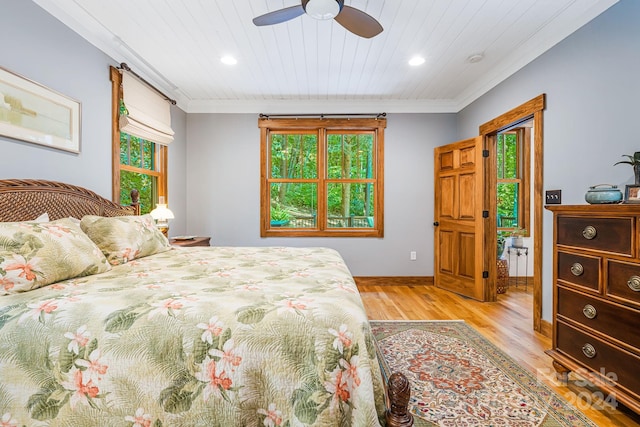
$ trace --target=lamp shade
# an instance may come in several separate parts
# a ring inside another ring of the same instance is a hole
[[[167,208],[167,204],[164,204],[165,200],[163,196],[159,196],[159,201],[156,205],[156,208],[151,211],[150,214],[154,220],[159,221],[165,221],[169,219],[174,219],[174,215],[171,210]]]

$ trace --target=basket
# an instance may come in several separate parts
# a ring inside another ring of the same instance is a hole
[[[500,294],[506,293],[509,283],[509,267],[508,263],[506,259],[497,259],[497,293]]]

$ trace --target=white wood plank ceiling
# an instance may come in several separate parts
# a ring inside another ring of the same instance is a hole
[[[379,36],[367,39],[352,34],[334,21],[319,21],[305,15],[277,25],[257,27],[251,22],[254,17],[279,9],[300,4],[297,0],[32,0],[113,58],[115,63],[126,62],[131,68],[177,101],[186,112],[263,112],[267,113],[396,112],[457,112],[614,4],[618,0],[346,0],[345,4],[364,11],[379,21],[385,29]],[[407,60],[416,55],[424,57],[427,61],[419,67],[410,67]],[[236,57],[238,64],[231,66],[223,64],[220,59],[226,55]],[[482,61],[472,62],[467,59],[473,55],[482,55]]]

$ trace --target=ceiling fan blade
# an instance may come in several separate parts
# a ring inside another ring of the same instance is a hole
[[[344,5],[341,11],[334,19],[347,30],[359,36],[366,38],[371,38],[379,34],[383,31],[383,28],[378,21],[366,13],[358,9],[345,5]]]
[[[274,11],[257,17],[253,19],[253,23],[257,26],[261,26],[270,25],[281,23],[292,19],[300,16],[305,13],[304,8],[300,5],[290,7]]]

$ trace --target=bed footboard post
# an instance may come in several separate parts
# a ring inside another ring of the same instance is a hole
[[[387,391],[389,402],[389,409],[385,412],[385,416],[387,427],[410,427],[414,425],[412,415],[408,413],[408,407],[410,396],[410,387],[409,382],[405,375],[398,373],[394,373],[388,378]]]

